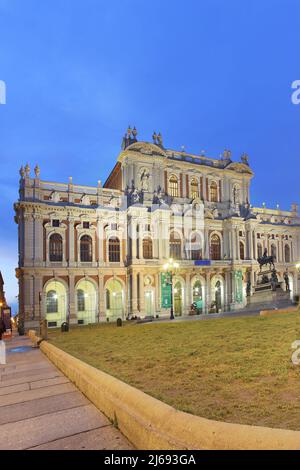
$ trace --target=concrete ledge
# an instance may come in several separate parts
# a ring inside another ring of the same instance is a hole
[[[293,307],[289,307],[284,309],[270,310],[263,310],[260,312],[260,316],[265,316],[263,317],[272,316],[277,314],[290,313],[295,312],[299,312],[299,307],[297,306]]]
[[[267,450],[271,449],[278,450],[300,450],[300,431],[294,431],[220,422],[199,417],[182,412],[87,364],[64,352],[48,342],[44,341],[40,346],[45,355],[67,376],[89,400],[112,421],[116,423],[121,432],[139,449],[152,450],[206,450],[210,449],[221,450],[244,450],[248,449]]]

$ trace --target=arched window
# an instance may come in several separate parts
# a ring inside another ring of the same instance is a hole
[[[86,235],[83,235],[80,241],[80,258],[81,262],[92,262],[92,239],[90,236]]]
[[[57,234],[53,234],[50,236],[49,243],[49,260],[52,262],[62,262],[63,260],[63,241],[61,235]]]
[[[240,243],[240,258],[241,260],[245,260],[245,247],[243,242],[241,240]]]
[[[55,290],[51,290],[47,292],[46,299],[46,310],[47,314],[56,313],[58,313],[58,296],[56,291]]]
[[[172,175],[169,180],[169,184],[168,191],[169,195],[173,197],[177,197],[179,196],[178,183],[178,178],[174,175]]]
[[[286,244],[284,249],[285,257],[285,261],[286,263],[290,263],[291,259],[290,253],[290,249],[289,245]]]
[[[202,260],[202,247],[201,240],[198,234],[193,234],[191,238],[190,250],[190,254],[189,258],[192,260]]]
[[[143,258],[146,259],[152,259],[153,257],[153,246],[151,238],[148,237],[143,239]]]
[[[214,180],[210,185],[210,201],[213,202],[218,202],[218,187],[216,182]]]
[[[78,312],[84,312],[85,310],[85,294],[83,290],[82,289],[78,289],[77,292],[77,308]]]
[[[112,262],[120,262],[120,242],[118,238],[116,237],[111,237],[109,241],[109,261]]]
[[[191,198],[194,199],[199,197],[199,191],[198,182],[196,178],[193,178],[191,181]]]
[[[198,302],[196,301],[202,300],[202,286],[200,280],[198,280],[194,283],[193,288],[193,293],[192,291],[193,297],[193,302]]]
[[[221,258],[221,243],[220,238],[218,235],[214,234],[211,238],[211,247],[210,245],[211,253],[211,259],[214,260],[220,260]]]
[[[177,259],[181,259],[181,240],[177,234],[178,233],[172,232],[170,236],[170,258]]]
[[[261,243],[258,243],[257,246],[257,254],[258,258],[261,258],[263,254],[262,246]]]
[[[277,250],[276,245],[272,244],[271,247],[271,256],[273,256],[273,258],[276,262],[277,256]]]

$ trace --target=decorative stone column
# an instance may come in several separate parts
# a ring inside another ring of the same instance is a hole
[[[254,258],[254,254],[253,239],[253,231],[250,227],[249,232],[249,256],[251,260]]]
[[[132,303],[132,313],[133,315],[137,315],[138,313],[138,307],[137,288],[137,274],[138,273],[134,272],[132,274]]]
[[[211,304],[211,276],[210,272],[207,272],[206,275],[206,300],[205,313],[209,313],[210,306]]]
[[[140,302],[140,314],[143,316],[145,316],[145,311],[144,286],[144,274],[145,273],[141,272],[139,274],[139,286]]]
[[[209,232],[208,228],[205,228],[204,231],[204,235],[205,255],[205,259],[210,259],[210,247]]]
[[[99,273],[98,280],[98,317],[100,323],[100,321],[104,321],[106,320],[105,301],[105,297],[104,278],[103,274]]]
[[[25,320],[36,320],[35,315],[33,301],[33,297],[34,293],[33,288],[33,276],[26,273],[23,277],[23,282],[24,304],[24,312]]]
[[[103,221],[100,221],[98,218],[97,224],[97,228],[98,248],[98,266],[103,266],[104,264],[104,238]]]
[[[66,301],[70,304],[68,305],[67,306],[67,317],[69,313],[69,316],[70,324],[76,324],[78,323],[76,311],[76,299],[77,301],[74,282],[75,284],[75,279],[73,274],[69,274],[69,297]]]
[[[131,236],[131,243],[132,251],[131,249],[132,257],[132,262],[135,263],[137,259],[137,224],[135,221],[131,220],[131,228],[130,232]]]
[[[43,258],[43,219],[41,214],[34,214],[34,241],[33,245],[34,257],[34,266],[42,266]]]
[[[75,265],[74,258],[75,253],[74,246],[74,239],[75,235],[74,230],[74,220],[73,218],[69,218],[68,242],[69,248],[69,258],[68,263],[69,261],[69,266],[72,267]]]
[[[188,273],[186,275],[186,287],[185,306],[185,314],[188,314],[189,312],[192,301],[191,299],[192,295],[191,288],[191,275],[192,274]]]
[[[237,226],[235,230],[236,244],[236,250],[237,248],[236,255],[236,259],[239,260],[240,260],[240,246],[239,231],[239,227]]]
[[[230,309],[230,305],[232,297],[232,295],[231,288],[232,290],[231,283],[231,275],[229,270],[227,270],[226,269],[225,274],[224,299],[224,307],[225,311]]]
[[[235,260],[237,259],[236,240],[236,232],[235,227],[232,227],[231,232],[231,243],[232,259]]]
[[[24,223],[25,227],[24,232],[24,239],[26,243],[24,247],[24,266],[32,266],[33,256],[33,247],[34,243],[33,228],[33,215],[25,212],[24,215]]]
[[[160,273],[156,273],[155,276],[155,308],[156,314],[160,315],[161,311],[161,296]]]

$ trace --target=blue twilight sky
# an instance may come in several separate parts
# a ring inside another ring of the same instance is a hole
[[[7,105],[0,105],[0,266],[5,278],[8,301],[14,302],[18,291],[13,271],[17,264],[17,227],[14,223],[13,203],[18,197],[18,169],[28,161],[32,168],[39,162],[42,179],[66,182],[71,174],[75,183],[95,185],[98,179],[105,180],[119,152],[121,139],[128,125],[137,125],[140,140],[150,140],[153,130],[162,132],[166,147],[178,149],[184,144],[187,151],[196,153],[205,150],[208,156],[218,157],[225,148],[231,148],[234,159],[238,159],[243,151],[247,152],[256,175],[252,185],[252,204],[261,205],[263,201],[273,208],[278,201],[282,208],[289,208],[293,201],[300,201],[298,181],[300,165],[300,107],[291,104],[291,83],[300,77],[300,0],[92,0],[0,0],[0,79],[7,84]]]

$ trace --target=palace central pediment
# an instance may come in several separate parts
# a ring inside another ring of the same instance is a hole
[[[130,145],[130,146],[126,148],[126,152],[134,152],[139,153],[145,155],[155,156],[156,155],[162,157],[166,157],[167,155],[165,150],[157,145],[145,142],[137,142]]]

